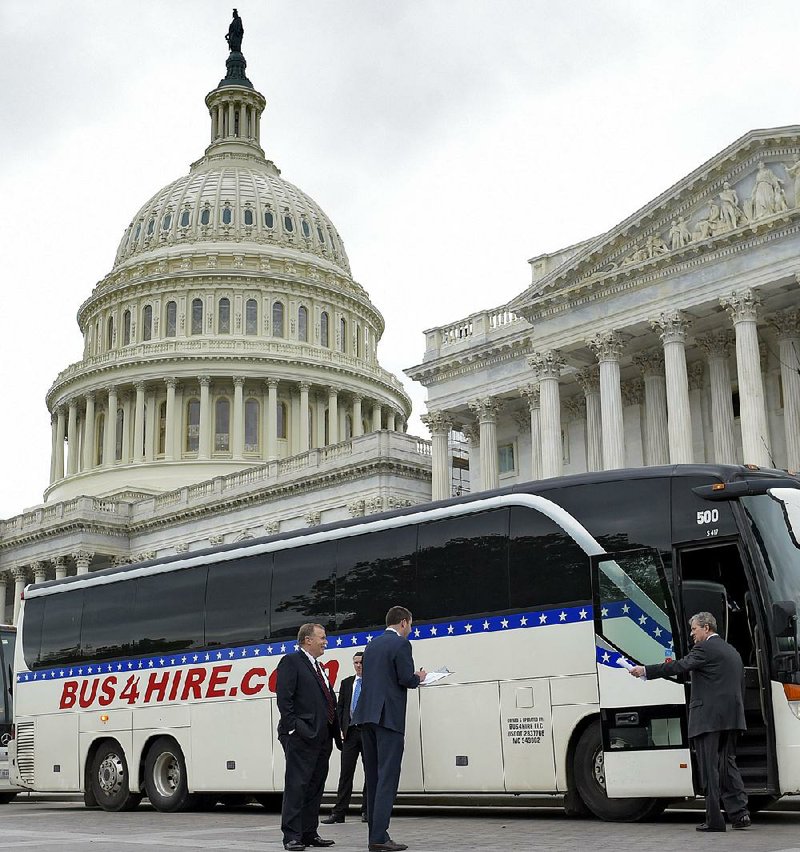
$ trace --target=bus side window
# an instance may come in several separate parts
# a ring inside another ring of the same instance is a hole
[[[591,601],[591,579],[589,558],[568,534],[552,520],[534,509],[525,507],[511,507],[509,563],[510,567],[510,609],[544,608]]]
[[[25,663],[30,670],[37,669],[40,654],[45,597],[26,599],[24,607],[24,630],[21,635],[23,643],[23,655]]]
[[[205,643],[207,647],[264,643],[269,637],[269,603],[273,558],[271,553],[257,556],[213,564],[209,568],[206,599]]]
[[[206,581],[208,569],[201,565],[188,570],[181,570],[141,577],[137,581],[134,627],[137,653],[171,652],[203,647],[204,638],[204,609]]]
[[[417,561],[417,598],[413,615],[420,619],[446,618],[506,610],[508,606],[508,534],[509,512],[506,508],[487,512],[424,523],[419,526]]]
[[[415,594],[417,526],[411,525],[342,539],[337,542],[336,607],[338,630],[383,627],[386,613],[390,606],[398,602],[417,615]]]
[[[296,638],[299,627],[306,622],[320,623],[327,631],[335,630],[335,610],[334,587],[335,566],[332,559],[333,548],[328,542],[316,545],[308,545],[276,552],[274,556],[274,563],[271,600],[271,640]]]
[[[44,599],[43,627],[39,663],[43,666],[82,661],[79,651],[84,590],[48,595]]]
[[[135,638],[132,619],[134,608],[136,582],[119,582],[111,584],[93,586],[84,590],[83,617],[81,631],[81,660],[110,659],[127,656],[132,653]],[[68,597],[73,593],[65,593],[63,597]]]

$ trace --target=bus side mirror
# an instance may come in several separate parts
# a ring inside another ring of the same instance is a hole
[[[773,628],[775,637],[787,637],[796,639],[797,631],[797,604],[793,601],[781,601],[773,603]]]

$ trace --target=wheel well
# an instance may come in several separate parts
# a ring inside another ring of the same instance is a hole
[[[181,751],[185,761],[186,757],[183,747],[180,742],[173,736],[169,734],[161,732],[157,732],[150,735],[143,744],[139,755],[138,776],[139,789],[144,791],[144,781],[145,765],[148,754],[154,742],[162,738],[171,740]]]
[[[88,748],[84,765],[83,776],[83,789],[84,793],[91,790],[91,785],[89,779],[89,775],[92,763],[97,752],[104,743],[114,743],[124,754],[124,750],[118,740],[111,736],[102,736],[93,741]]]
[[[570,738],[565,758],[566,760],[566,769],[567,787],[568,791],[575,792],[574,775],[574,756],[577,744],[584,731],[592,724],[600,718],[599,714],[595,713],[590,713],[582,718],[575,727]]]

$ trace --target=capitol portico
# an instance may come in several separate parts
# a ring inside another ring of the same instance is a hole
[[[531,259],[531,286],[506,305],[427,331],[424,361],[405,372],[428,388],[427,421],[433,437],[433,497],[450,496],[450,433],[457,429],[469,442],[470,487],[475,490],[568,473],[646,465],[699,462],[742,463],[799,470],[800,461],[800,126],[750,132],[624,221],[592,240]]]

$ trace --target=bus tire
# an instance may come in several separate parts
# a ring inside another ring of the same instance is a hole
[[[269,812],[279,813],[282,808],[283,793],[279,792],[271,792],[269,793],[263,793],[255,795],[256,802]]]
[[[661,799],[647,798],[611,799],[606,795],[600,721],[596,719],[584,729],[579,738],[574,753],[573,776],[577,794],[592,814],[603,820],[621,822],[633,822],[647,820],[660,814],[664,809],[666,803]]]
[[[148,799],[157,810],[164,812],[175,812],[185,810],[193,804],[193,798],[189,793],[185,760],[182,751],[176,741],[170,737],[163,736],[155,740],[148,751],[145,762],[144,784]]]
[[[128,767],[123,748],[114,740],[108,740],[101,743],[95,752],[91,763],[90,776],[91,797],[101,809],[111,812],[129,811],[135,809],[141,801],[141,794],[130,792]]]

